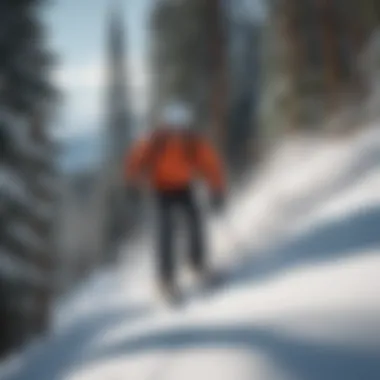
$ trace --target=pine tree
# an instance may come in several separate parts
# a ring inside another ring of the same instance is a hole
[[[55,188],[54,146],[49,138],[48,119],[57,98],[57,93],[48,80],[48,71],[53,61],[53,57],[45,47],[44,30],[39,18],[39,12],[42,1],[24,0],[20,1],[4,0],[0,4],[0,124],[2,152],[0,167],[0,216],[1,220],[0,231],[0,301],[1,339],[0,352],[5,352],[21,344],[31,336],[48,329],[49,311],[54,285],[52,281],[54,256],[52,236],[54,226]]]

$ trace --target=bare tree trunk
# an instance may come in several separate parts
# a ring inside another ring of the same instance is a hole
[[[298,11],[297,0],[282,0],[279,5],[279,7],[276,11],[279,15],[279,28],[285,43],[284,66],[288,83],[289,83],[288,90],[289,91],[286,98],[286,103],[288,108],[287,113],[287,131],[295,131],[299,126],[300,107],[299,96],[300,96],[298,91],[304,62],[304,50],[299,35],[300,31],[298,27],[297,22],[299,16]]]
[[[305,49],[301,40],[300,35],[302,31],[299,26],[301,16],[299,11],[298,0],[289,0],[288,13],[287,35],[289,39],[290,57],[289,63],[290,67],[290,77],[293,84],[292,87],[292,104],[290,112],[291,120],[293,124],[293,128],[296,129],[300,126],[301,102],[300,85],[302,81],[302,76],[304,72],[305,58]]]
[[[211,36],[210,37],[210,48],[212,49],[211,62],[211,67],[210,67],[212,75],[211,88],[211,106],[210,129],[211,135],[217,145],[224,151],[226,143],[227,129],[226,113],[227,109],[227,79],[226,75],[227,71],[226,66],[226,43],[222,23],[223,18],[222,9],[222,2],[219,0],[210,0],[208,10]]]
[[[317,4],[318,13],[321,27],[321,32],[323,44],[323,50],[324,72],[327,106],[328,114],[331,115],[337,109],[338,103],[339,71],[338,57],[337,55],[338,49],[337,36],[334,29],[334,18],[335,18],[333,6],[329,0],[317,0],[316,4]]]

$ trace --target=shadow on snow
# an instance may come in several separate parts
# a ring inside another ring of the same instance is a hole
[[[46,343],[29,354],[24,361],[21,370],[10,376],[5,380],[56,380],[60,379],[62,374],[66,373],[77,365],[81,364],[83,354],[88,347],[95,335],[105,332],[113,325],[123,321],[123,322],[137,318],[146,312],[146,308],[138,308],[130,310],[125,309],[97,312],[78,321],[65,330],[58,336],[53,336],[47,339]]]
[[[258,349],[269,355],[281,369],[291,373],[293,379],[322,380],[378,380],[380,376],[380,362],[378,358],[378,350],[374,352],[347,347],[336,346],[299,340],[260,328],[249,326],[234,327],[230,326],[221,326],[217,328],[213,327],[193,328],[163,331],[127,340],[119,344],[99,352],[90,359],[98,361],[121,356],[158,351],[175,351],[181,349],[206,348],[223,348],[246,349],[256,352]]]
[[[264,280],[269,277],[277,275],[301,265],[309,265],[318,264],[327,261],[338,260],[349,255],[357,255],[362,254],[364,250],[380,248],[380,207],[362,208],[350,215],[326,222],[279,244],[275,248],[259,253],[253,257],[246,254],[247,259],[240,263],[227,274],[226,286],[231,287],[245,282]]]

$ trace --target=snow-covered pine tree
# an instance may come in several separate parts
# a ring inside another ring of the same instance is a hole
[[[40,20],[42,1],[34,0],[2,0],[0,4],[0,125],[1,149],[0,176],[0,317],[1,341],[0,354],[8,351],[23,343],[33,335],[48,328],[49,307],[54,287],[52,275],[52,268],[54,260],[54,251],[51,238],[54,224],[54,199],[55,187],[54,148],[49,138],[48,123],[47,119],[56,99],[56,92],[50,84],[48,71],[54,59],[45,46],[44,29]]]

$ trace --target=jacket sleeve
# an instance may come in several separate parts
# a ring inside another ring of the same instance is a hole
[[[144,175],[144,164],[147,158],[149,150],[150,142],[147,140],[140,140],[133,146],[130,152],[126,155],[125,160],[125,178],[126,182],[133,185],[138,184],[141,179]]]
[[[225,192],[226,183],[225,177],[225,173],[223,167],[222,161],[216,150],[212,146],[206,139],[202,138],[198,140],[197,159],[198,169],[205,180],[206,180],[212,191],[220,193]]]

